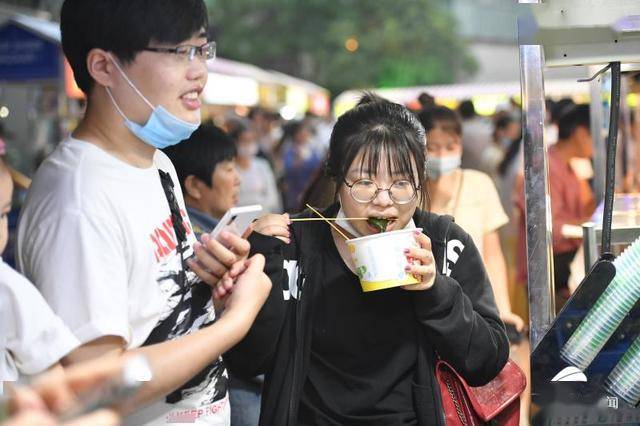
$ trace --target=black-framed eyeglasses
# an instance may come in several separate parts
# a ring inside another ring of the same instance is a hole
[[[350,184],[345,179],[345,183],[350,189],[350,195],[355,201],[363,204],[371,202],[377,197],[380,192],[387,191],[392,201],[396,204],[402,205],[412,202],[416,197],[420,187],[416,187],[413,183],[407,180],[399,180],[394,182],[389,188],[383,189],[378,186],[373,180],[367,179],[360,179]]]
[[[174,48],[156,47],[147,47],[142,50],[160,53],[169,53],[174,54],[191,62],[197,56],[205,61],[215,59],[216,57],[216,42],[209,42],[200,46],[186,45],[181,45]]]

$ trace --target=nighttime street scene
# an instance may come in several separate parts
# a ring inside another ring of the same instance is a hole
[[[640,425],[640,0],[0,0],[0,426],[125,426],[198,425],[221,426],[527,426]]]

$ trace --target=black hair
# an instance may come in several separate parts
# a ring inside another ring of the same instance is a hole
[[[511,123],[515,121],[514,117],[507,113],[499,113],[501,114],[497,114],[494,120],[494,124],[495,130],[504,129],[506,129]]]
[[[217,165],[222,162],[232,160],[236,158],[237,153],[234,141],[220,128],[208,121],[202,124],[192,135],[189,139],[163,150],[172,162],[176,170],[180,183],[184,189],[187,177],[192,175],[200,179],[208,185],[212,185],[211,179]]]
[[[235,119],[227,122],[228,135],[236,144],[242,135],[242,134],[251,129],[250,123],[245,119]]]
[[[268,115],[267,111],[260,107],[252,107],[249,112],[247,116],[248,120],[254,120],[257,116],[261,115],[266,116]]]
[[[462,125],[460,117],[456,112],[444,106],[434,106],[436,107],[424,109],[417,114],[420,123],[424,126],[426,133],[439,126],[443,131],[452,132],[458,135],[462,135]]]
[[[425,166],[425,130],[413,113],[403,106],[384,99],[370,93],[365,93],[356,107],[342,115],[337,121],[332,131],[328,156],[325,171],[336,183],[336,191],[342,185],[356,156],[364,149],[368,155],[362,158],[361,170],[367,170],[373,177],[381,165],[385,161],[390,172],[396,172],[411,178],[413,184],[422,190],[422,201],[427,202],[427,196],[423,183],[426,179]],[[413,175],[417,169],[417,176]]]
[[[476,114],[475,106],[471,100],[465,100],[460,103],[458,107],[458,111],[462,119],[466,120],[474,117]]]
[[[335,201],[337,190],[335,181],[326,175],[325,171],[320,167],[314,174],[303,194],[301,200],[299,207],[299,211],[302,211],[306,209],[306,205],[308,204],[318,209],[323,209],[330,206]]]
[[[296,135],[304,128],[309,125],[308,121],[304,120],[292,120],[282,125],[282,134],[274,149],[274,153],[278,156],[282,155],[283,151],[285,147],[285,143],[289,141],[293,142]]]
[[[422,92],[418,97],[418,102],[419,102],[422,109],[428,108],[432,108],[436,106],[435,99],[436,98],[426,92]]]
[[[279,144],[283,144],[287,140],[292,139],[306,126],[308,126],[308,121],[304,120],[292,120],[283,125],[283,133]]]
[[[570,98],[564,98],[553,104],[551,111],[551,122],[558,124],[562,116],[575,107],[575,103]]]
[[[569,139],[579,127],[583,127],[590,131],[590,114],[589,105],[584,104],[582,105],[578,105],[571,109],[559,118],[558,125],[558,140],[564,140]]]
[[[494,126],[493,135],[494,140],[497,140],[497,134],[499,130],[506,130],[509,126],[511,124],[517,120],[510,114],[506,112],[501,113],[497,113],[494,118],[493,121]]]
[[[507,147],[503,157],[497,167],[498,175],[502,177],[506,174],[511,164],[516,160],[518,155],[519,155],[522,143],[522,137],[510,141],[509,146]],[[494,127],[493,136],[494,140],[497,140],[497,134],[498,130],[507,129],[510,124],[517,122],[515,117],[506,112],[496,114],[494,121]]]
[[[182,42],[203,31],[208,32],[208,20],[206,7],[202,0],[65,0],[61,10],[61,18],[62,48],[73,70],[76,82],[81,90],[88,95],[94,83],[86,66],[88,52],[92,49],[99,48],[111,52],[121,61],[126,64],[134,60],[135,56],[152,42],[158,43],[175,44]]]

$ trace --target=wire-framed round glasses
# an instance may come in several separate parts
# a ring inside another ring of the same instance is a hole
[[[410,203],[416,198],[419,187],[417,187],[411,182],[407,180],[400,180],[396,181],[388,188],[380,188],[373,180],[367,179],[360,179],[350,184],[345,179],[345,183],[350,189],[350,195],[355,201],[363,204],[371,202],[377,197],[380,192],[387,191],[391,200],[395,203],[400,205]]]

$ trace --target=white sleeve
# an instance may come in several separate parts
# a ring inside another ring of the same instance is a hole
[[[128,275],[126,261],[126,249],[120,229],[115,219],[108,220],[97,215],[79,211],[63,211],[49,217],[47,221],[27,230],[19,243],[23,272],[38,288],[53,310],[83,344],[104,336],[120,336],[128,343],[132,340],[128,317]]]
[[[31,283],[7,266],[2,264],[0,287],[0,311],[2,315],[2,332],[4,336],[4,349],[8,351],[20,372],[31,375],[39,373],[50,367],[81,344],[57,316],[53,313],[42,297]]]

